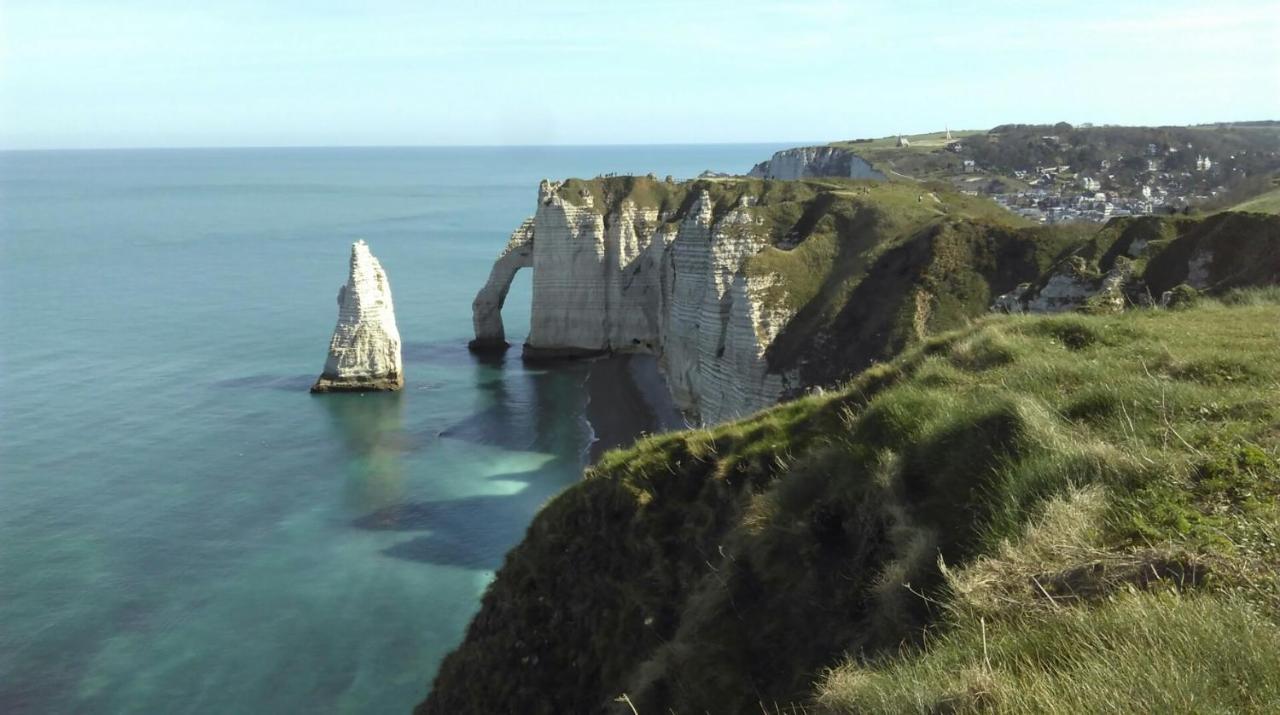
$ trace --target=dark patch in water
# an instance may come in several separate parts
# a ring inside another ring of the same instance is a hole
[[[525,482],[527,487],[516,493],[507,495],[481,495],[449,500],[410,502],[382,508],[353,520],[351,525],[362,530],[398,532],[429,531],[429,533],[398,543],[381,551],[387,556],[411,561],[481,570],[497,570],[506,552],[520,539],[532,518],[542,504],[563,486],[561,475],[569,467],[557,460],[536,470],[492,476],[492,480]]]
[[[467,350],[465,341],[439,341],[435,342],[405,342],[402,346],[402,358],[404,363],[421,363],[451,365],[463,365],[472,363],[471,353]]]
[[[586,365],[570,364],[553,369],[514,373],[482,367],[478,369],[476,388],[493,402],[490,406],[445,428],[438,436],[517,451],[541,451],[566,455],[577,449],[583,437],[580,424],[565,420],[566,412],[575,401],[583,401],[581,386],[586,374]]]

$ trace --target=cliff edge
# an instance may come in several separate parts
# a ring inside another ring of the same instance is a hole
[[[813,395],[717,427],[645,438],[628,451],[612,452],[541,510],[490,586],[461,646],[447,657],[418,713],[915,712],[1274,712],[1280,702],[1280,445],[1280,295],[1274,287],[1194,301],[1185,308],[1042,316],[993,315],[921,342],[892,361],[872,367],[838,390]]]

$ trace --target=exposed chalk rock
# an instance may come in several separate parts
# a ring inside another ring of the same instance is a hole
[[[676,405],[697,421],[715,422],[754,412],[777,402],[792,382],[790,376],[769,372],[765,352],[791,316],[787,310],[764,305],[763,291],[770,287],[771,277],[748,278],[743,272],[745,261],[764,247],[748,199],[715,221],[712,199],[702,191],[677,224],[654,208],[641,208],[628,199],[606,214],[589,194],[567,198],[561,195],[561,185],[545,181],[540,184],[537,211],[521,228],[501,255],[473,306],[478,345],[502,341],[501,301],[516,270],[527,265],[533,267],[530,333],[523,354],[532,359],[622,352],[656,354]],[[527,248],[530,257],[511,258]]]
[[[364,241],[357,241],[352,246],[348,282],[338,291],[339,316],[331,341],[324,371],[312,388],[312,392],[398,390],[403,387],[401,340],[396,324],[389,282],[379,262],[370,252]]]
[[[676,404],[708,425],[745,415],[777,402],[790,382],[786,376],[769,372],[765,352],[792,314],[783,309],[766,305],[762,295],[772,277],[750,279],[741,272],[746,260],[766,246],[745,206],[736,207],[714,224],[711,199],[703,192],[682,223],[670,249],[672,273],[660,361]]]
[[[783,150],[775,153],[770,160],[757,164],[748,174],[752,177],[787,180],[818,177],[842,177],[885,180],[884,174],[874,168],[863,158],[848,150],[830,146],[812,146]]]
[[[1025,312],[1025,297],[1032,287],[1030,283],[1022,283],[1009,292],[998,296],[993,303],[991,310],[998,312],[1013,314],[1020,314]]]
[[[473,302],[473,321],[475,337],[468,346],[474,350],[504,349],[510,346],[506,341],[501,312],[514,276],[519,269],[532,266],[534,223],[531,217],[525,220],[513,234],[491,270],[488,280]]]
[[[1208,249],[1197,252],[1189,262],[1186,283],[1192,287],[1202,291],[1210,285],[1210,270],[1214,257],[1213,251]]]

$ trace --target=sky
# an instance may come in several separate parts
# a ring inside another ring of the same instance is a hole
[[[1023,122],[1173,124],[1280,118],[1280,0],[1173,0],[922,2],[911,0],[752,2],[745,0],[614,2],[607,0],[416,0],[0,0],[0,149],[225,146],[496,145],[823,141]]]

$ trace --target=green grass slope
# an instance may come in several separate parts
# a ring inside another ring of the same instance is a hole
[[[958,330],[923,339],[894,360],[868,369],[840,390],[807,397],[716,428],[651,437],[606,458],[543,509],[497,575],[462,645],[446,659],[419,713],[496,712],[823,712],[1275,712],[1280,706],[1280,292],[1273,288],[1227,294],[1183,309],[1045,317],[989,316]]]
[[[1233,206],[1231,210],[1239,212],[1253,212],[1271,214],[1280,214],[1280,186],[1260,195],[1247,200]]]

